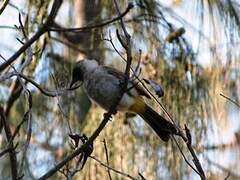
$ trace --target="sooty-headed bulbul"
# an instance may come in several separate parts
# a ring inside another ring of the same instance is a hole
[[[78,81],[83,82],[83,87],[89,98],[106,110],[108,110],[119,96],[121,92],[121,88],[120,83],[124,81],[125,77],[125,74],[111,67],[101,65],[100,66],[96,60],[92,60],[84,59],[77,63],[73,70],[72,75],[72,81],[69,87],[71,87]],[[130,80],[128,83],[128,89],[123,95],[116,109],[122,111],[134,113],[140,115],[144,119],[146,123],[150,125],[151,127],[156,133],[163,141],[168,141],[171,135],[176,133],[177,131],[174,125],[156,112],[150,106],[145,103],[143,96],[150,98],[149,94],[144,90],[142,86]]]

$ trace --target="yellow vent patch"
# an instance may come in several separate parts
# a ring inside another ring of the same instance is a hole
[[[136,113],[141,113],[145,112],[146,105],[142,97],[139,97],[135,98],[135,100],[133,104],[133,105],[130,106],[129,110]]]

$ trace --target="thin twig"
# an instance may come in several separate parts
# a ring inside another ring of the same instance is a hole
[[[4,0],[4,2],[3,2],[1,7],[0,10],[0,16],[2,14],[9,2],[9,0]]]
[[[60,91],[61,90],[55,91],[51,91],[43,89],[38,83],[26,76],[24,74],[13,72],[12,74],[11,72],[11,77],[14,76],[18,76],[22,78],[33,85],[34,86],[44,95],[50,97],[54,97],[59,96],[66,92],[66,90],[74,90],[80,87],[83,84],[80,84],[74,87],[70,88],[63,89]]]
[[[120,20],[121,24],[121,26],[123,30],[125,37],[126,42],[123,43],[123,41],[121,37],[119,35],[118,37],[118,41],[119,40],[126,51],[127,58],[127,62],[125,71],[125,75],[123,90],[122,95],[127,89],[127,87],[130,74],[131,64],[132,60],[131,45],[131,37],[126,30],[122,17]],[[118,4],[116,0],[114,0],[114,3],[117,11],[119,15],[121,14]],[[128,6],[129,7],[133,8],[133,4],[131,3],[129,3]],[[116,31],[118,36],[118,34],[118,29],[117,31]]]
[[[237,173],[232,172],[232,170],[228,169],[225,167],[224,167],[221,165],[213,161],[206,157],[206,159],[209,163],[213,165],[219,169],[229,174],[231,174],[229,175],[237,179],[240,179],[240,174],[235,174]]]
[[[5,116],[3,108],[0,105],[0,115],[1,121],[3,124],[3,125],[7,139],[9,143],[9,147],[10,149],[9,153],[10,159],[10,163],[11,169],[12,179],[18,179],[18,174],[17,159],[16,152],[14,146],[13,141],[11,141],[12,135],[11,130]]]
[[[196,154],[192,146],[191,141],[191,136],[190,131],[185,123],[185,127],[186,135],[188,139],[188,141],[184,143],[188,144],[187,145],[187,147],[191,154],[193,158],[193,160],[192,160],[195,166],[200,174],[201,179],[206,179],[205,174],[202,167],[200,162],[196,155]]]
[[[49,31],[66,32],[66,31],[77,32],[88,30],[94,29],[95,28],[99,28],[105,26],[121,19],[134,7],[130,5],[129,5],[123,13],[118,15],[118,16],[110,20],[107,20],[101,23],[92,25],[88,25],[83,27],[75,28],[49,28]]]
[[[49,27],[52,23],[57,13],[58,9],[59,9],[61,4],[62,4],[62,0],[55,0],[53,4],[52,8],[48,17],[46,21],[32,37],[13,54],[8,60],[0,65],[0,72],[1,72],[11,64],[28,48],[37,40],[45,33],[47,32]]]
[[[103,141],[105,152],[107,164],[109,167],[109,162],[108,151],[106,143],[106,142],[105,138]],[[111,174],[109,168],[107,168],[109,179],[112,180]]]
[[[231,176],[230,172],[228,172],[226,177],[223,179],[226,180],[230,177],[230,174]]]
[[[125,25],[123,21],[123,15],[120,19],[121,26],[123,30],[125,36],[128,42],[129,40],[130,42],[130,36],[127,31]],[[118,14],[120,17],[121,14],[119,6],[116,0],[114,0],[114,3]],[[134,7],[133,3],[129,3],[128,5],[128,9],[129,7],[130,9]]]
[[[26,86],[23,82],[19,75],[19,73],[14,66],[10,64],[11,67],[16,74],[19,81],[26,95],[27,96],[28,96],[29,107],[30,107],[26,114],[24,116],[25,119],[26,117],[29,124],[28,129],[29,130],[28,132],[27,139],[23,153],[23,158],[24,158],[28,145],[30,141],[31,135],[31,124],[32,126],[31,119],[31,114],[32,100],[30,91],[28,90]],[[8,137],[7,137],[10,148],[14,149],[12,150],[15,155],[16,157],[16,154],[15,149],[12,148],[13,144],[13,140],[14,140],[13,136],[10,130]],[[4,125],[5,132],[8,131],[9,127],[8,123],[3,121],[3,125]],[[13,164],[12,168],[17,168],[17,162],[16,163],[16,164],[13,161]],[[14,176],[13,174],[13,180],[15,175],[18,179],[18,172],[15,172]],[[6,62],[6,60],[0,53],[0,57]],[[11,159],[11,155],[11,152],[10,155],[11,161],[14,156],[13,154]],[[23,167],[21,162],[21,166],[19,167]],[[6,118],[2,117],[3,120]],[[17,159],[15,160],[17,161]],[[16,167],[14,167],[15,165]],[[16,170],[18,171],[18,169]],[[4,115],[5,117],[5,114]]]
[[[141,180],[146,180],[146,179],[139,171],[138,173],[141,178]]]
[[[57,95],[57,104],[62,116],[62,119],[65,121],[67,121],[68,128],[69,130],[69,134],[73,134],[73,132],[69,121],[68,117],[64,112],[61,106],[60,99],[59,95],[58,97]],[[55,83],[54,83],[56,91],[59,92],[59,90],[57,80],[51,72],[51,76]]]
[[[114,172],[121,175],[133,180],[138,180],[138,179],[128,174],[115,169],[106,164],[105,164],[100,160],[93,156],[90,156],[90,158],[94,159],[96,161],[101,165]]]
[[[179,150],[183,157],[183,158],[188,165],[200,176],[200,174],[197,169],[196,170],[193,166],[188,160],[182,150],[179,144],[174,136],[172,136],[172,138],[176,144]]]
[[[25,144],[24,142],[23,150],[22,154],[23,154],[21,163],[20,164],[20,172],[22,172],[26,156],[27,150],[29,146],[30,141],[32,133],[32,95],[30,91],[26,88],[25,83],[23,88],[25,93],[28,97],[27,96],[28,104],[28,109],[26,113],[25,113],[23,118],[27,120],[24,121],[27,121],[27,138]],[[27,49],[26,50],[27,54],[27,58],[26,59],[23,63],[19,71],[19,72],[23,72],[24,68],[28,66],[31,62],[33,57],[32,49],[31,46]],[[23,35],[23,39],[24,37],[25,41],[26,41],[30,40],[28,38],[27,32],[26,34],[25,28],[22,22],[21,18],[21,14],[19,12],[19,21],[20,27]],[[26,22],[28,21],[28,17],[26,17]],[[18,74],[17,75],[19,79],[19,74],[17,71]],[[20,84],[22,84],[23,87],[23,83]],[[21,82],[21,78],[20,81]]]
[[[51,36],[50,38],[53,40],[68,46],[69,47],[78,52],[82,53],[86,53],[86,50],[81,49],[75,45],[67,41],[54,37]]]
[[[54,174],[59,170],[71,160],[75,157],[88,149],[89,145],[98,137],[100,133],[109,121],[110,117],[113,112],[109,112],[105,114],[103,119],[99,126],[98,127],[94,132],[87,142],[85,143],[77,149],[72,153],[64,158],[62,161],[57,164],[51,169],[42,176],[38,179],[40,180],[43,180],[48,178],[52,176]]]
[[[31,46],[28,46],[30,47],[26,49],[27,58],[24,60],[21,66],[18,71],[18,72],[22,73],[25,68],[26,67],[30,64],[33,58],[33,52]],[[25,28],[22,22],[21,18],[21,14],[19,12],[19,20],[20,28],[22,32],[24,40],[27,42],[29,39],[27,34],[25,30]],[[26,24],[28,21],[28,17],[27,15],[25,22]]]
[[[234,104],[238,107],[240,108],[240,104],[237,102],[233,100],[229,97],[221,93],[220,92],[220,96],[224,97],[225,98]]]
[[[31,137],[32,129],[32,115],[31,111],[32,107],[32,97],[31,93],[27,88],[25,84],[23,82],[19,75],[20,74],[13,65],[10,64],[11,68],[13,69],[16,74],[19,81],[23,89],[28,100],[28,109],[26,113],[25,113],[23,118],[25,119],[26,117],[26,120],[23,120],[28,122],[27,133],[27,138],[25,143],[24,146],[22,160],[20,164],[20,172],[22,171],[23,167],[24,160],[26,156],[27,149],[28,149]],[[11,135],[11,137],[8,141],[8,142],[10,146],[13,141],[15,136]],[[21,21],[21,17],[19,15],[19,19],[21,26],[23,26]],[[6,60],[1,54],[0,56],[5,62]],[[26,38],[26,35],[24,31],[23,29],[23,33]],[[29,57],[30,59],[31,57],[32,53]],[[18,126],[20,130],[20,128],[22,126]],[[21,28],[24,29],[24,27]],[[32,49],[28,50],[31,51],[31,50]]]
[[[25,113],[23,118],[26,118],[26,120],[23,120],[28,122],[27,127],[27,138],[25,143],[24,144],[23,150],[22,154],[23,154],[21,163],[20,164],[20,171],[21,173],[24,167],[24,164],[26,157],[27,152],[30,142],[32,134],[32,96],[31,92],[27,89],[28,95],[28,109],[26,113]]]
[[[60,90],[56,91],[49,91],[44,89],[37,83],[33,80],[24,75],[19,73],[19,76],[33,85],[43,94],[46,96],[53,97],[59,96],[66,92],[66,90],[73,90],[81,86],[81,85],[74,87],[70,89],[71,88],[65,89],[64,88],[61,92]]]
[[[1,152],[0,153],[0,157],[1,157],[5,154],[10,152],[11,150],[11,148],[9,147],[5,149]]]

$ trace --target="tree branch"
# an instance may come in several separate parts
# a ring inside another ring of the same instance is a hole
[[[133,7],[130,3],[124,12],[120,14],[116,17],[110,20],[107,20],[98,24],[88,25],[83,27],[75,28],[49,28],[49,31],[61,32],[65,32],[69,31],[74,32],[78,32],[86,30],[90,30],[95,28],[99,28],[105,26],[114,22],[122,19]]]
[[[46,21],[32,37],[33,38],[31,38],[23,44],[23,46],[19,48],[19,50],[12,55],[7,61],[0,65],[0,72],[1,72],[12,63],[28,48],[40,37],[46,32],[48,31],[49,27],[53,22],[55,17],[57,14],[58,10],[60,7],[62,3],[62,0],[55,0],[53,4],[52,8],[48,17]]]
[[[138,180],[138,179],[124,172],[122,172],[113,168],[108,165],[105,164],[101,161],[95,157],[94,156],[90,156],[90,158],[94,159],[96,161],[101,165],[107,168],[107,169],[112,171],[116,173],[126,177],[133,180]]]
[[[103,141],[105,152],[107,164],[109,167],[109,162],[108,151],[106,143],[106,142],[105,138]],[[110,174],[110,170],[111,169],[107,168],[108,175],[110,180],[112,180],[111,173]]]
[[[9,2],[9,0],[4,0],[4,2],[3,2],[1,7],[0,10],[0,16],[2,14]]]
[[[240,108],[240,104],[230,98],[225,95],[221,93],[220,92],[220,96],[224,97],[225,98],[234,104],[238,107]]]
[[[205,159],[211,164],[215,166],[219,169],[223,171],[224,172],[228,173],[228,176],[231,176],[237,179],[240,179],[240,174],[238,174],[234,173],[231,169],[226,169],[228,168],[224,167],[221,165],[213,161],[208,158]]]
[[[7,139],[9,144],[9,149],[10,147],[9,151],[10,161],[11,169],[12,179],[14,180],[18,179],[18,175],[17,160],[16,152],[14,146],[12,139],[11,141],[12,137],[12,134],[9,126],[6,120],[3,108],[0,105],[0,117],[3,124],[3,125]]]

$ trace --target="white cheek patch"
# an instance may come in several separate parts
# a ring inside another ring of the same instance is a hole
[[[125,111],[129,109],[129,107],[131,107],[134,103],[134,98],[130,96],[126,93],[125,92],[119,104],[118,109],[120,110],[124,110]]]

